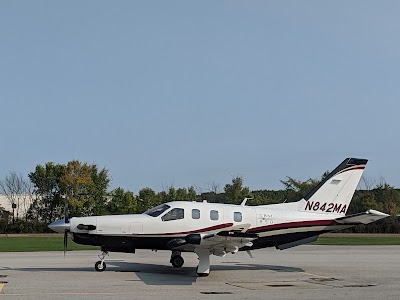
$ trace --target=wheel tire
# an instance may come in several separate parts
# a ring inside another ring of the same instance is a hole
[[[104,261],[102,265],[101,262],[102,261],[97,261],[95,264],[95,270],[99,272],[102,272],[106,270],[106,264]]]
[[[175,268],[181,268],[183,266],[184,262],[184,260],[182,256],[178,255],[171,258],[172,267],[173,266]]]

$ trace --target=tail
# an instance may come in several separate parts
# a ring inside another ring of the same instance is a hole
[[[299,208],[300,211],[313,212],[323,214],[336,214],[345,215],[355,191],[359,182],[368,160],[366,159],[350,158],[346,158],[342,163],[325,178],[299,202],[300,207]]]

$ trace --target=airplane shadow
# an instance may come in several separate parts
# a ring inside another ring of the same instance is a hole
[[[141,263],[119,262],[112,262],[112,265],[119,268],[115,272],[132,272],[143,282],[147,285],[190,285],[197,281],[199,277],[197,276],[195,267],[184,267],[177,269],[170,266],[150,264]],[[282,272],[291,272],[295,273],[304,272],[304,269],[284,266],[251,264],[237,263],[226,265],[211,265],[211,273],[216,272],[250,270]]]
[[[85,272],[90,272],[94,271],[94,268],[87,267],[85,268],[72,268],[74,267],[68,268],[60,268],[56,267],[52,268],[44,267],[34,267],[18,268],[14,268],[4,267],[0,266],[0,271],[7,270],[21,271],[32,272],[40,272],[47,271],[52,272],[50,271],[58,272],[56,271],[69,272],[74,272],[78,271]]]
[[[134,273],[139,279],[141,281],[147,285],[191,285],[196,282],[198,277],[195,272],[195,268],[191,267],[184,267],[177,269],[171,266],[141,263],[119,262],[114,261],[109,263],[111,271],[111,268],[116,272]]]
[[[184,267],[176,269],[168,265],[162,265],[142,263],[136,263],[121,261],[107,261],[107,270],[104,272],[119,272],[134,273],[139,279],[141,281],[147,285],[193,285],[199,278],[196,273],[195,267]],[[271,265],[247,264],[243,263],[231,263],[226,265],[211,265],[211,277],[214,272],[237,271],[251,270],[281,272],[291,272],[295,273],[304,272],[304,270],[300,268],[289,267],[285,266]],[[42,267],[8,268],[0,266],[0,270],[11,270],[31,272],[41,272],[45,271],[64,272],[82,272],[89,273],[96,272],[93,267],[50,268]],[[127,279],[126,281],[139,281],[136,279],[132,278],[132,280]]]

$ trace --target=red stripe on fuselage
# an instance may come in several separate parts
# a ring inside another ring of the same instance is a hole
[[[269,225],[258,227],[251,228],[247,231],[250,232],[255,232],[257,233],[266,231],[284,229],[300,227],[323,226],[331,225],[335,223],[335,220],[314,220],[312,221],[308,221],[292,222],[284,223]]]
[[[185,234],[198,233],[216,230],[225,228],[233,226],[233,223],[224,223],[226,224],[221,224],[209,227],[193,230],[189,231],[179,232],[163,233],[155,234],[149,234],[152,235],[178,235]],[[145,235],[150,235],[148,234],[147,234]]]

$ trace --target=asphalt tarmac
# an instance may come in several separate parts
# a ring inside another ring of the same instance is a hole
[[[172,300],[181,299],[364,299],[400,299],[400,246],[321,246],[305,245],[283,251],[268,249],[253,251],[254,259],[242,252],[222,258],[211,256],[211,274],[207,277],[197,277],[195,270],[197,263],[197,256],[192,253],[182,253],[186,263],[181,269],[175,269],[169,264],[170,252],[164,251],[139,251],[135,254],[112,253],[106,258],[107,270],[103,272],[96,272],[93,265],[98,259],[98,251],[68,251],[65,260],[62,252],[6,253],[0,253],[0,299],[42,299],[164,299]]]

